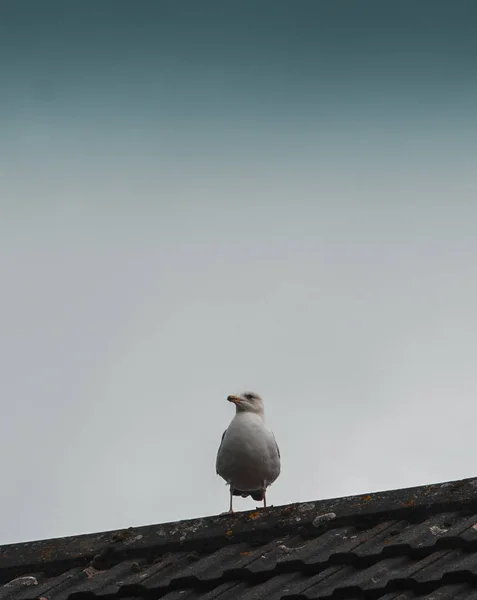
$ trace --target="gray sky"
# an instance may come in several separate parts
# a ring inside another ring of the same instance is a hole
[[[221,435],[234,413],[225,396],[251,388],[264,396],[268,421],[282,450],[282,474],[268,494],[274,505],[475,476],[477,251],[476,98],[474,3],[402,2],[393,14],[379,2],[350,3],[273,3],[209,4],[207,11],[191,2],[104,2],[32,2],[28,12],[14,2],[4,2],[0,24],[0,67],[3,95],[0,105],[0,273],[2,284],[0,326],[2,444],[1,543],[135,526],[214,514],[228,509],[227,488],[215,472],[215,456]],[[236,499],[236,509],[254,508],[254,501]]]

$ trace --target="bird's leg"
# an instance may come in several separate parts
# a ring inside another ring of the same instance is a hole
[[[267,506],[266,499],[266,489],[264,489],[263,496],[264,508],[268,507]]]
[[[233,504],[233,489],[230,485],[230,500],[229,511],[228,511],[230,514],[233,513],[232,502]]]

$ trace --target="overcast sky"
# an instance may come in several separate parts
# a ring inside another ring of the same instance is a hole
[[[0,9],[0,363],[1,443],[0,544],[213,515],[228,509],[228,489],[214,471],[219,440],[234,412],[225,396],[249,389],[261,393],[282,454],[282,474],[268,492],[269,503],[278,505],[477,476],[477,168],[476,2],[322,0],[230,2],[4,0]],[[237,498],[236,510],[253,509],[255,501]]]

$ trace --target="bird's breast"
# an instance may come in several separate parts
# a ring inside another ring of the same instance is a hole
[[[217,469],[220,475],[239,489],[259,489],[265,482],[272,483],[278,475],[280,470],[280,462],[275,440],[272,433],[264,424],[262,419],[257,415],[236,415],[225,434],[217,459]]]

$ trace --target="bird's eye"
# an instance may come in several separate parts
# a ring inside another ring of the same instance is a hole
[[[248,394],[244,394],[244,397],[248,400],[252,400],[254,397],[254,395],[250,393],[246,393]]]

